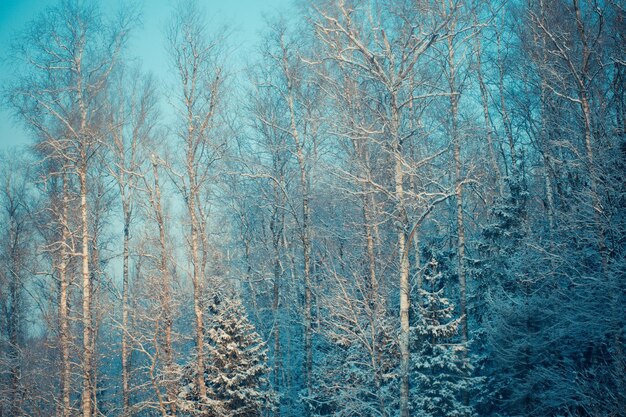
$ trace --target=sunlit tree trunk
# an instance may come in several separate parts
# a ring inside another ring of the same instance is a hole
[[[61,229],[61,238],[59,256],[59,264],[58,268],[60,285],[59,286],[60,290],[58,311],[60,331],[59,332],[59,343],[61,351],[61,375],[60,379],[61,393],[61,417],[69,417],[71,413],[70,403],[71,385],[70,342],[71,335],[69,325],[69,280],[67,266],[68,261],[67,254],[67,248],[69,237],[69,218],[68,214],[69,200],[68,180],[66,174],[63,174],[62,181],[63,185],[59,224]]]
[[[80,193],[80,202],[81,238],[81,259],[82,289],[83,293],[82,300],[83,349],[83,372],[82,413],[84,417],[91,417],[92,413],[92,390],[91,388],[93,375],[92,370],[93,348],[92,343],[93,339],[92,310],[92,299],[91,292],[92,286],[89,259],[89,227],[87,197],[87,168],[85,164],[79,173]]]

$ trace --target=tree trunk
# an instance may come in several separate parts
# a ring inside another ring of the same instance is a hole
[[[92,392],[91,388],[92,378],[92,356],[93,351],[92,342],[92,325],[91,306],[92,302],[91,287],[91,278],[89,262],[89,231],[87,197],[87,169],[85,161],[80,168],[79,176],[80,184],[80,203],[82,234],[82,246],[81,250],[82,262],[82,283],[83,297],[82,301],[83,315],[82,321],[83,327],[83,379],[82,402],[82,411],[83,417],[92,417]]]
[[[311,314],[312,304],[311,277],[311,256],[310,227],[309,223],[310,215],[308,191],[308,185],[305,170],[301,163],[301,185],[303,188],[303,209],[302,236],[304,260],[304,286],[305,296],[304,327],[305,373],[305,378],[308,395],[311,391],[312,369],[312,318]]]
[[[451,104],[452,132],[454,147],[454,161],[455,183],[457,236],[457,263],[459,284],[460,300],[461,331],[462,343],[467,345],[468,337],[466,303],[466,282],[465,259],[465,233],[463,209],[463,194],[462,165],[460,145],[460,136],[458,132],[457,109],[456,91],[452,94]]]
[[[280,287],[282,274],[282,270],[280,257],[281,233],[283,226],[276,224],[278,219],[282,217],[278,213],[278,205],[274,209],[273,218],[270,227],[272,234],[272,240],[274,252],[274,276],[272,300],[272,312],[274,319],[273,333],[274,343],[274,365],[273,369],[274,377],[274,389],[280,393],[280,377],[282,370],[280,332],[281,324],[279,308],[280,302]],[[278,196],[283,195],[279,190],[275,190],[275,195],[277,199],[277,204],[283,199]],[[275,410],[275,416],[280,416],[280,405]]]
[[[151,197],[155,217],[159,231],[159,243],[160,251],[159,272],[162,278],[162,286],[161,309],[164,316],[165,334],[164,357],[165,374],[167,382],[166,387],[167,400],[170,410],[170,415],[175,416],[177,411],[176,404],[176,396],[175,389],[172,382],[173,375],[171,374],[173,366],[172,329],[172,301],[170,275],[168,264],[168,252],[166,240],[165,221],[163,214],[161,200],[161,194],[159,180],[158,165],[154,159],[152,165],[153,169],[154,185],[153,195]]]
[[[396,216],[399,265],[400,316],[400,332],[399,345],[401,356],[401,363],[400,370],[401,376],[400,399],[400,417],[409,417],[409,385],[410,353],[409,339],[410,325],[410,286],[409,279],[410,267],[408,253],[406,249],[406,227],[407,221],[404,203],[404,176],[402,164],[402,149],[399,136],[399,125],[400,117],[396,96],[392,95],[391,103],[392,119],[391,133],[392,137],[392,146],[394,162],[394,182],[395,188],[394,192]]]
[[[197,373],[197,383],[199,395],[204,399],[206,396],[206,386],[204,378],[204,355],[203,351],[204,339],[203,316],[201,297],[200,255],[199,252],[198,222],[195,204],[196,202],[196,185],[193,172],[194,166],[194,159],[190,154],[188,157],[188,172],[190,179],[188,202],[188,212],[190,220],[192,267],[192,276],[196,333]]]
[[[297,128],[295,103],[293,89],[293,82],[287,60],[286,53],[283,45],[283,69],[287,78],[287,86],[288,92],[287,97],[290,116],[290,121],[291,135],[294,141],[297,159],[300,172],[300,183],[302,194],[302,214],[301,237],[303,246],[304,268],[304,294],[305,298],[304,313],[304,348],[305,354],[304,369],[305,385],[309,396],[311,392],[312,362],[312,318],[311,314],[312,304],[311,279],[311,249],[310,226],[309,187],[306,162],[304,154],[302,139]]]
[[[61,236],[59,271],[60,291],[58,312],[60,329],[59,336],[60,338],[59,343],[61,351],[61,374],[60,378],[61,394],[61,417],[69,417],[71,413],[70,402],[70,386],[71,382],[70,353],[69,349],[70,339],[69,319],[68,315],[69,307],[69,282],[67,272],[67,252],[66,247],[69,238],[68,211],[68,187],[66,175],[64,173],[63,178],[63,192],[60,223],[62,231]]]
[[[124,203],[124,218],[123,251],[123,277],[122,300],[122,344],[121,348],[122,364],[122,384],[123,406],[123,416],[126,417],[130,416],[130,403],[129,380],[130,376],[129,361],[129,348],[128,344],[129,320],[129,308],[128,304],[129,298],[129,240],[130,214],[126,203]]]
[[[450,132],[453,145],[454,172],[455,182],[456,213],[457,237],[457,270],[458,274],[460,299],[459,305],[461,324],[461,339],[466,350],[468,338],[466,302],[466,282],[465,259],[465,231],[463,215],[463,185],[462,170],[461,147],[461,137],[458,125],[458,105],[460,93],[457,89],[457,64],[454,51],[453,37],[449,36],[447,39],[448,57],[447,55],[448,73],[448,79],[450,98]],[[456,20],[453,16],[450,23],[450,33],[454,33],[456,29]],[[450,1],[450,13],[457,13],[453,10],[453,6]]]
[[[448,70],[448,79],[450,98],[450,121],[451,137],[453,148],[456,212],[457,240],[456,244],[457,258],[457,268],[459,287],[459,306],[461,341],[463,346],[462,355],[463,360],[467,365],[468,357],[468,327],[466,285],[465,252],[465,232],[463,206],[463,181],[461,147],[461,137],[458,124],[458,106],[460,94],[457,87],[457,74],[458,64],[455,57],[454,38],[449,35],[447,42],[448,54],[447,58]],[[450,23],[450,33],[456,33],[456,17],[452,15]],[[462,393],[464,406],[469,406],[469,393],[465,388]],[[451,13],[456,13],[450,0],[449,5]],[[506,130],[510,134],[510,128],[505,126]],[[502,96],[502,106],[504,106],[504,100]],[[505,119],[506,126],[509,121]]]
[[[280,376],[282,372],[281,348],[280,335],[279,301],[280,281],[280,265],[275,264],[274,280],[273,287],[273,294],[272,307],[274,318],[274,326],[273,330],[274,334],[274,366],[273,370],[274,374],[274,387],[278,392],[280,389]],[[280,407],[278,407],[275,414],[276,416],[280,416]]]

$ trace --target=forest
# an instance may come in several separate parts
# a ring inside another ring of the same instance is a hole
[[[141,7],[129,2],[114,11],[105,1],[62,0],[34,17],[16,36],[11,50],[2,52],[15,73],[2,88],[2,104],[29,133],[29,145],[4,151],[0,160],[0,417],[195,416],[393,417],[516,416],[626,416],[626,5],[620,0],[295,0],[292,12],[270,14],[244,69],[234,66],[232,37],[219,21],[205,19],[206,1],[172,3],[169,19],[154,47],[167,51],[166,67],[172,83],[156,78],[127,48],[141,21]]]

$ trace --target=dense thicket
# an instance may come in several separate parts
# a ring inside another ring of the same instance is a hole
[[[138,18],[130,9],[110,15],[96,3],[67,0],[39,15],[19,36],[11,57],[17,74],[5,90],[5,101],[33,137],[28,151],[3,155],[0,173],[0,416],[280,416],[620,416],[626,408],[626,10],[619,0],[444,0],[304,1],[291,15],[271,17],[245,72],[231,70],[228,38],[207,24],[197,4],[184,2],[174,9],[164,37],[171,79],[158,81],[133,64],[126,45]]]

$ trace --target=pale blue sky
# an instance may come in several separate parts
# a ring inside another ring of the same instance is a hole
[[[233,60],[241,62],[253,50],[257,43],[257,36],[264,26],[264,16],[273,14],[278,11],[287,12],[293,0],[198,0],[198,3],[206,10],[208,21],[218,25],[227,24],[232,30],[231,43],[234,49]],[[169,66],[164,47],[164,28],[176,0],[143,0],[142,26],[134,31],[128,54],[137,57],[142,61],[144,69],[152,72],[158,79],[165,80],[168,75]],[[12,77],[12,68],[5,58],[15,32],[24,28],[34,17],[48,6],[56,4],[58,0],[0,0],[0,82],[4,86]],[[15,122],[6,108],[0,106],[0,150],[16,146],[22,146],[30,141],[19,123]],[[101,4],[105,7],[117,8],[118,0],[102,0]]]

